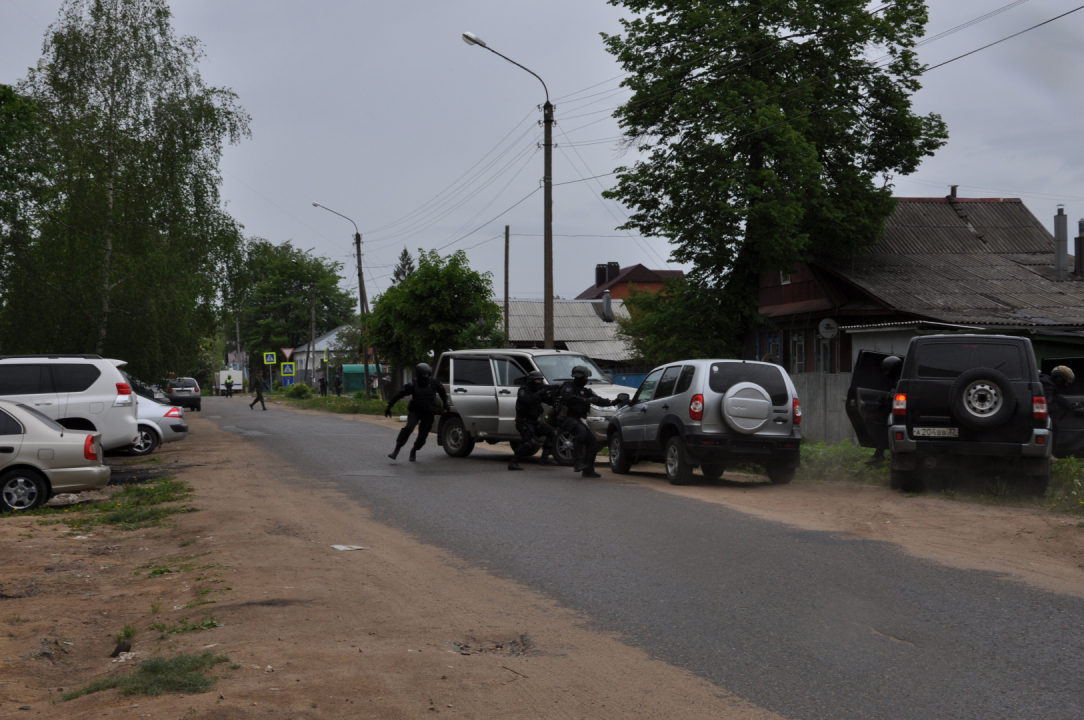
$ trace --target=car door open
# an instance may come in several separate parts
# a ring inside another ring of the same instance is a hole
[[[1070,368],[1074,374],[1074,382],[1067,388],[1059,390],[1059,398],[1054,407],[1049,407],[1048,412],[1052,422],[1053,439],[1053,455],[1058,458],[1071,457],[1084,457],[1084,358],[1049,358],[1042,361],[1041,373],[1048,376],[1055,367],[1061,365]]]
[[[846,411],[861,446],[869,448],[887,447],[887,421],[892,408],[892,394],[896,379],[888,377],[882,370],[882,363],[890,354],[863,350],[858,353],[846,402]]]

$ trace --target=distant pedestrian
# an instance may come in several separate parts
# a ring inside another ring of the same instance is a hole
[[[319,383],[320,395],[325,398],[328,394],[328,381],[326,375],[321,375],[319,379]]]
[[[264,379],[262,371],[254,384],[256,395],[256,397],[250,405],[250,409],[254,409],[254,405],[258,402],[260,403],[264,411],[266,411],[266,406],[264,400]]]
[[[334,384],[336,395],[341,397],[342,393],[343,386],[342,377],[341,373],[336,373]]]
[[[227,376],[225,383],[226,398],[232,398],[233,394],[233,386],[234,382],[232,376]]]

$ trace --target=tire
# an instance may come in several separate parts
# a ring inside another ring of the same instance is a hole
[[[475,445],[474,441],[466,430],[462,420],[458,417],[451,417],[444,422],[441,428],[441,435],[442,445],[449,456],[461,458],[469,456],[473,450]]]
[[[910,493],[921,491],[921,483],[915,471],[890,469],[890,489]]]
[[[626,474],[630,471],[631,463],[619,429],[609,435],[608,441],[610,466],[612,471],[616,474]]]
[[[201,412],[201,403],[197,403],[195,406],[195,411],[200,412]]]
[[[141,424],[138,429],[139,433],[139,440],[129,448],[128,454],[138,456],[144,456],[153,453],[159,444],[157,433],[149,427]]]
[[[559,465],[569,467],[575,465],[575,456],[573,439],[571,433],[564,431],[558,431],[556,443],[553,454]]]
[[[673,485],[688,485],[692,480],[693,467],[685,461],[683,444],[680,436],[675,435],[668,440],[665,448],[664,461],[667,479]]]
[[[22,511],[35,509],[48,501],[48,490],[44,479],[36,472],[24,469],[14,469],[0,475],[0,512]]]
[[[1021,488],[1022,493],[1029,496],[1037,497],[1041,497],[1045,495],[1049,485],[1051,470],[1048,462],[1044,472],[1038,474],[1025,476]]]
[[[725,464],[721,463],[709,463],[701,465],[701,471],[705,477],[711,480],[718,480],[722,478],[725,470]]]
[[[949,393],[951,414],[964,426],[978,430],[995,428],[1005,424],[1014,414],[1017,406],[1016,398],[1010,381],[1003,373],[991,368],[975,368],[961,374],[952,385]]]
[[[777,485],[782,485],[791,483],[795,477],[797,468],[791,467],[786,467],[775,465],[768,465],[766,469],[768,477],[771,483]]]

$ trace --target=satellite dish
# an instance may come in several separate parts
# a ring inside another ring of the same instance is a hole
[[[838,324],[834,319],[826,318],[819,323],[818,332],[821,337],[827,339],[832,339],[837,336],[839,328]]]

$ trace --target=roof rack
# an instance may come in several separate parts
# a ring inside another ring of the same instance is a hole
[[[0,355],[0,360],[15,359],[86,359],[91,360],[103,358],[99,355],[91,354],[30,354],[28,355]]]

